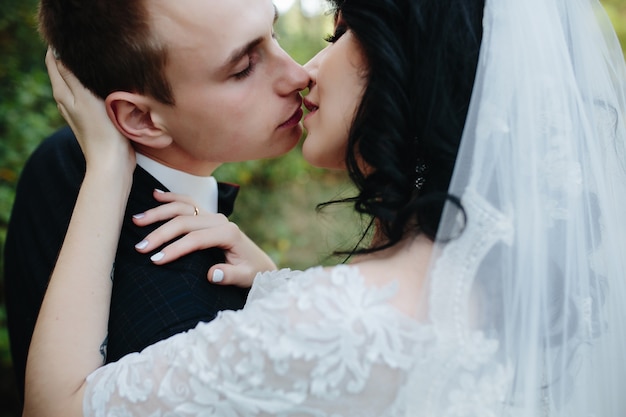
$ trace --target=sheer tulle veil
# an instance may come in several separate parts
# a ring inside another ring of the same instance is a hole
[[[437,357],[421,359],[431,368],[417,367],[411,387],[409,416],[615,417],[626,416],[626,70],[620,46],[606,14],[597,0],[487,0],[484,15],[484,31],[474,90],[449,193],[461,198],[463,211],[451,204],[445,208],[429,276],[429,319],[438,335],[440,362]]]

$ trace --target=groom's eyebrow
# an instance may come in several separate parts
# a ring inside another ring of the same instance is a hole
[[[237,49],[231,53],[225,64],[222,66],[222,70],[226,71],[233,66],[242,59],[253,50],[264,40],[263,37],[258,37],[242,47]],[[279,17],[278,8],[273,4],[274,12],[273,24],[275,24]]]
[[[242,47],[237,49],[233,52],[231,54],[223,68],[226,69],[234,65],[247,55],[253,50],[264,40],[263,37],[259,37],[247,43],[247,44]]]

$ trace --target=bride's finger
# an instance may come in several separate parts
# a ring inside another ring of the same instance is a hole
[[[55,58],[51,48],[48,48],[45,60],[53,92],[53,96],[61,113],[76,134],[78,129],[85,124],[87,120],[87,115],[92,116],[90,120],[94,120],[95,115],[102,114],[106,119],[106,112],[103,101],[99,99],[81,83],[71,71],[63,65],[63,63]],[[109,127],[112,136],[117,134],[115,130],[107,118],[105,122],[105,126]]]
[[[65,85],[69,92],[69,88],[65,83],[59,72],[57,65],[57,61],[54,57],[51,48],[48,48],[45,57],[45,63],[51,82],[53,86],[59,85],[60,86]]]
[[[181,202],[186,203],[194,207],[198,206],[193,199],[193,198],[188,195],[184,194],[180,194],[172,192],[166,192],[159,190],[154,190],[153,196],[157,201],[166,203],[173,202]]]
[[[150,259],[156,264],[160,265],[171,262],[187,254],[204,249],[215,247],[220,243],[218,239],[213,239],[219,235],[219,228],[208,233],[205,231],[194,231],[187,234],[166,246],[163,249],[156,253],[151,255]]]
[[[201,211],[194,203],[190,203],[175,201],[176,202],[166,203],[141,213],[137,213],[133,215],[133,222],[139,226],[146,226],[161,221],[172,219],[179,216],[196,216],[200,215]]]
[[[54,57],[50,48],[48,48],[45,59],[46,66],[50,79],[53,92],[53,96],[59,107],[59,109],[62,113],[64,117],[68,117],[65,111],[65,105],[69,104],[73,105],[74,98],[70,89],[61,74],[57,65],[57,61]]]
[[[166,243],[183,236],[198,232],[207,236],[217,233],[221,234],[230,229],[238,231],[238,227],[228,221],[226,217],[220,214],[211,214],[202,216],[179,216],[172,219],[159,227],[145,237],[142,241],[137,243],[135,247],[138,251],[144,253],[155,249]],[[221,242],[223,243],[230,241],[226,239]]]
[[[62,78],[63,82],[73,97],[76,97],[80,94],[92,94],[78,79],[63,63],[61,60],[55,58],[53,50],[49,46],[46,58],[47,63],[49,59],[47,55],[50,55],[50,65],[51,67],[53,62],[56,68],[56,74]]]
[[[242,233],[236,224],[230,222],[211,228],[192,231],[164,247],[163,249],[151,256],[152,262],[159,265],[171,262],[185,255],[199,250],[213,248],[220,248],[226,251],[230,250],[235,243],[241,240]]]

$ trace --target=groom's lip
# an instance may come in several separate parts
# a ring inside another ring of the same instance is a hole
[[[300,120],[301,120],[303,115],[303,111],[299,105],[298,107],[289,119],[280,125],[279,128],[290,128],[299,124]]]

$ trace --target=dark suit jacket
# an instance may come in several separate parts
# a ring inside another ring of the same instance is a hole
[[[150,261],[149,256],[136,251],[133,246],[159,225],[140,228],[132,223],[131,216],[158,205],[151,195],[154,188],[167,189],[141,167],[136,168],[115,262],[114,279],[110,313],[107,362],[115,361],[128,353],[138,351],[155,342],[194,327],[199,321],[211,321],[220,310],[242,308],[248,292],[235,287],[214,285],[208,282],[206,275],[209,267],[224,260],[222,251],[213,249],[195,252],[167,265],[157,266]],[[45,140],[30,157],[21,174],[7,235],[5,250],[5,283],[9,334],[14,365],[20,393],[23,397],[26,358],[36,319],[49,279],[65,235],[81,182],[84,176],[85,162],[75,137],[69,128],[64,128]],[[219,211],[227,215],[231,213],[238,187],[219,183]]]

